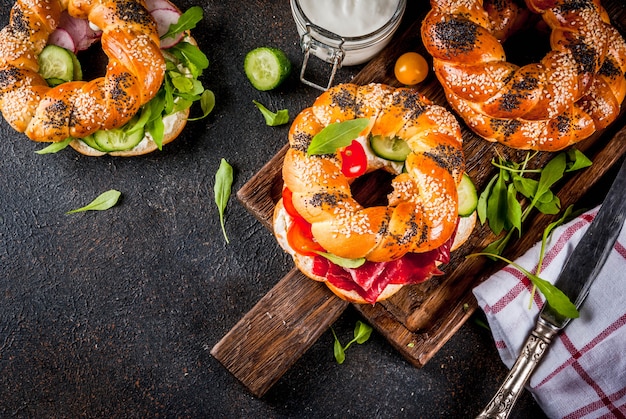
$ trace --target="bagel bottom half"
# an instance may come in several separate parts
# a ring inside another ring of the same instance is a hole
[[[78,152],[84,155],[98,157],[107,154],[114,156],[129,157],[142,155],[150,153],[158,149],[157,145],[153,140],[149,133],[146,132],[143,139],[138,145],[133,148],[128,150],[109,152],[103,152],[90,147],[85,143],[79,139],[75,139],[70,142],[70,146]],[[167,116],[163,118],[165,129],[162,141],[163,146],[175,140],[180,135],[186,124],[190,112],[189,108]]]
[[[276,205],[273,218],[273,230],[278,243],[287,253],[291,255],[297,268],[305,275],[314,280],[322,282],[337,296],[347,301],[362,304],[371,304],[388,299],[406,285],[426,281],[436,274],[441,273],[437,268],[442,262],[438,262],[421,278],[410,277],[402,278],[395,278],[394,283],[389,284],[374,298],[353,289],[344,289],[330,282],[327,277],[316,275],[314,267],[316,257],[299,254],[291,247],[287,239],[287,232],[292,221],[284,206],[281,198]],[[471,234],[476,223],[476,211],[467,217],[460,217],[450,250],[451,252],[457,249],[467,241]],[[325,263],[333,264],[329,261]]]

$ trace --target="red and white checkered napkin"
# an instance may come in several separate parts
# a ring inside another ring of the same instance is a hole
[[[625,227],[600,274],[590,289],[589,295],[580,309],[580,317],[572,321],[553,341],[551,346],[532,376],[527,387],[547,415],[552,418],[626,418],[626,231]],[[473,290],[480,306],[486,314],[496,345],[502,360],[508,368],[512,366],[535,323],[545,298],[537,291],[531,303],[531,284],[527,277],[515,268],[509,265],[488,279]],[[597,213],[597,208],[554,230],[548,244],[540,277],[554,282],[566,259],[580,239]],[[535,272],[540,250],[540,242],[515,262],[531,272]]]

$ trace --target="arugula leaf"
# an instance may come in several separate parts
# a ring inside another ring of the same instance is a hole
[[[41,155],[46,154],[50,154],[55,153],[66,148],[74,139],[73,137],[68,137],[68,138],[62,141],[53,143],[42,149],[36,151],[34,152]]]
[[[225,229],[224,214],[231,192],[231,188],[233,180],[233,167],[222,157],[219,168],[215,176],[214,194],[215,202],[218,208],[221,226],[225,240],[228,244],[229,242]]]
[[[466,257],[483,256],[487,256],[499,259],[513,266],[527,276],[532,283],[537,287],[544,296],[549,304],[561,315],[570,318],[575,318],[579,317],[579,313],[575,306],[565,294],[548,281],[541,278],[522,267],[518,264],[496,254],[482,252],[480,253],[471,254]]]
[[[121,195],[121,192],[114,190],[108,190],[97,197],[90,203],[83,207],[71,210],[66,212],[66,214],[70,214],[78,212],[82,212],[92,210],[106,210],[114,206],[118,201]]]
[[[486,248],[490,253],[501,254],[511,238],[513,232],[516,228],[521,234],[522,225],[533,209],[549,215],[558,214],[561,209],[560,199],[552,192],[551,187],[561,179],[566,171],[587,167],[591,162],[581,152],[571,148],[566,152],[561,152],[553,158],[541,169],[527,169],[531,156],[529,152],[521,163],[506,161],[500,156],[498,162],[492,161],[493,165],[499,169],[498,174],[493,177],[480,195],[477,208],[478,217],[482,224],[487,223],[494,234],[498,235],[505,231],[505,235]],[[518,193],[530,201],[526,208],[522,209],[521,203],[517,198]],[[525,177],[529,174],[539,174],[539,180]]]
[[[176,23],[170,25],[167,32],[160,38],[163,39],[176,36],[176,35],[195,28],[197,23],[201,21],[203,16],[203,9],[199,6],[193,6],[188,9],[181,15]]]
[[[277,126],[282,125],[287,123],[289,119],[288,110],[286,109],[279,110],[275,113],[266,108],[263,104],[255,100],[252,101],[260,111],[264,117],[265,121],[268,126]]]
[[[193,121],[198,120],[204,118],[210,114],[213,110],[215,105],[215,97],[214,93],[210,90],[205,90],[202,94],[200,99],[200,103],[203,114],[202,116],[194,118],[188,118],[188,121]]]
[[[365,258],[361,258],[351,259],[340,257],[333,254],[319,251],[314,251],[319,255],[327,259],[337,265],[342,267],[351,269],[352,268],[357,268],[361,266],[366,262]]]
[[[369,122],[368,118],[359,118],[336,123],[331,123],[314,136],[307,150],[307,154],[312,155],[327,154],[331,154],[335,153],[337,149],[350,145],[353,140],[358,137],[361,132],[368,126]]]

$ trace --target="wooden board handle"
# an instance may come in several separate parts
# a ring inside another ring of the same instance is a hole
[[[211,350],[211,354],[218,360],[256,396],[261,397],[308,349],[332,324],[346,308],[349,303],[338,298],[322,283],[311,280],[300,273],[297,269],[293,269],[244,316]]]

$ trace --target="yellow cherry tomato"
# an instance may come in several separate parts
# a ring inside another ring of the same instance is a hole
[[[414,85],[423,81],[428,74],[429,67],[427,62],[423,56],[415,52],[407,52],[400,56],[395,63],[394,72],[396,79],[401,83],[405,85]]]

